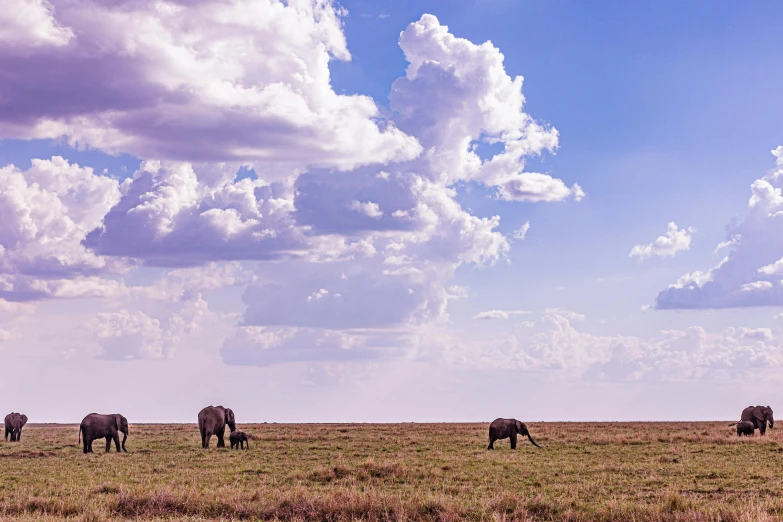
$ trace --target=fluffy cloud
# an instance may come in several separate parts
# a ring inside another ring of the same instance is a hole
[[[81,293],[74,286],[94,286],[96,276],[121,273],[128,265],[123,258],[107,258],[99,256],[84,247],[82,243],[89,231],[100,226],[104,215],[120,200],[120,190],[116,180],[93,173],[92,169],[69,163],[61,157],[55,157],[50,160],[33,160],[30,169],[23,171],[10,165],[0,168],[0,297],[15,299],[39,298],[62,292],[72,295]]]
[[[116,5],[96,0],[65,1],[13,0],[0,16],[4,28],[0,42],[0,81],[4,87],[0,105],[0,138],[59,138],[111,152],[126,152],[142,158],[209,161],[237,160],[259,161],[283,170],[317,164],[349,168],[361,163],[413,158],[421,150],[418,143],[388,123],[378,124],[379,111],[371,97],[335,94],[330,85],[329,61],[350,59],[340,20],[344,12],[325,0],[199,0],[195,2],[143,0],[124,4],[120,10]]]
[[[163,344],[163,333],[159,320],[150,317],[143,312],[129,312],[124,309],[114,313],[102,313],[98,315],[95,333],[104,352],[104,357],[121,359],[144,358],[162,358],[164,353]]]
[[[208,311],[206,302],[199,296],[195,299],[190,300],[174,313],[170,314],[162,321],[141,311],[130,312],[124,309],[111,313],[98,313],[95,334],[102,349],[101,358],[114,359],[157,359],[173,357],[183,335],[198,331],[199,323]]]
[[[269,364],[294,360],[374,357],[373,339],[447,321],[447,304],[464,293],[446,289],[457,268],[466,264],[489,266],[509,253],[509,239],[499,232],[500,215],[477,217],[458,203],[457,185],[481,185],[500,198],[518,201],[559,201],[585,197],[581,188],[545,174],[525,172],[525,159],[557,149],[558,132],[525,114],[521,78],[507,75],[501,53],[489,42],[478,45],[452,35],[429,14],[405,28],[398,41],[410,65],[392,87],[390,110],[381,118],[369,97],[336,95],[329,86],[329,60],[350,58],[341,29],[341,11],[325,0],[277,1],[203,0],[193,3],[139,1],[120,12],[99,1],[81,0],[46,7],[54,27],[73,31],[67,45],[31,45],[22,55],[19,46],[0,47],[0,75],[5,89],[0,108],[3,137],[65,137],[72,143],[148,158],[131,177],[120,182],[75,166],[58,163],[58,175],[45,178],[39,165],[28,174],[6,166],[23,195],[0,177],[0,195],[10,194],[0,209],[18,221],[20,204],[59,213],[53,219],[27,210],[37,227],[0,219],[0,268],[0,298],[105,297],[115,300],[94,329],[105,358],[169,358],[195,319],[210,314],[199,292],[226,285],[246,285],[241,330],[222,349],[229,364]],[[123,271],[133,265],[169,269],[159,282],[135,286]],[[256,353],[270,331],[280,335],[293,331],[275,350]],[[370,338],[345,352],[344,339]],[[252,167],[255,175],[236,179],[240,167]],[[36,189],[53,196],[33,203]],[[258,261],[252,275],[241,262]],[[38,85],[41,99],[33,99],[30,85]],[[49,85],[61,96],[46,95]]]
[[[730,248],[728,255],[714,268],[706,272],[698,271],[688,274],[658,294],[655,305],[660,309],[703,309],[754,306],[783,305],[783,287],[779,271],[782,264],[783,254],[783,199],[780,192],[783,187],[783,147],[779,147],[771,152],[776,158],[776,167],[752,184],[747,217],[743,222],[730,228],[727,241],[720,244],[719,249]]]
[[[62,26],[56,19],[53,6],[47,0],[7,0],[0,14],[0,25],[3,29],[0,33],[0,50],[4,46],[13,47],[17,52],[45,46],[60,47],[66,45],[75,37],[71,28]]]
[[[169,270],[155,284],[148,287],[142,287],[136,293],[146,297],[168,300],[180,300],[185,297],[203,292],[227,287],[240,286],[253,282],[255,278],[251,271],[242,266],[240,262],[218,263],[213,262],[203,266],[179,269]]]
[[[662,330],[656,337],[647,338],[619,335],[601,336],[582,331],[574,326],[571,318],[549,309],[537,321],[521,325],[495,339],[473,339],[444,330],[429,333],[419,341],[421,353],[442,363],[476,369],[496,369],[538,372],[548,371],[567,376],[596,380],[680,381],[719,378],[732,378],[783,366],[783,332],[778,324],[773,328],[745,328],[730,327],[721,332],[709,332],[697,326],[681,330]]]
[[[348,329],[375,328],[408,328],[446,320],[448,300],[455,298],[443,289],[456,268],[464,264],[489,265],[509,253],[509,239],[497,231],[500,216],[478,218],[460,206],[453,185],[458,182],[477,182],[498,190],[518,187],[516,199],[535,201],[555,201],[571,196],[582,198],[581,188],[568,189],[563,182],[544,175],[523,173],[525,157],[556,148],[557,132],[538,125],[522,109],[521,78],[512,79],[505,73],[500,52],[488,42],[479,46],[453,36],[431,16],[426,15],[403,31],[399,42],[410,64],[405,76],[395,82],[390,97],[394,120],[399,128],[418,139],[426,151],[414,160],[360,168],[342,172],[315,170],[299,176],[294,184],[294,213],[297,224],[308,229],[309,237],[349,236],[367,246],[350,266],[292,268],[306,261],[290,265],[296,278],[281,273],[270,282],[251,286],[243,297],[248,306],[244,320],[247,326]],[[501,151],[482,161],[474,149],[478,142],[502,143]]]
[[[546,308],[543,313],[544,316],[559,316],[564,317],[570,320],[583,321],[587,318],[584,314],[561,308]]]
[[[573,195],[580,199],[585,194],[576,184],[571,190],[560,180],[545,174],[524,172],[524,158],[557,149],[558,131],[539,124],[523,111],[522,76],[511,78],[505,71],[502,53],[489,42],[478,45],[452,35],[434,16],[424,14],[419,21],[411,24],[400,34],[400,45],[409,64],[405,76],[395,81],[390,95],[391,109],[398,114],[396,121],[399,128],[417,137],[424,148],[424,154],[418,160],[430,179],[450,183],[462,179],[474,180],[495,189],[501,199],[524,201],[559,201]],[[483,161],[475,149],[479,144],[500,144],[502,150]]]
[[[222,267],[220,276],[208,278],[197,276],[188,278],[186,274],[169,272],[153,285],[146,287],[130,287],[120,296],[123,307],[115,311],[97,314],[94,327],[94,335],[101,348],[99,358],[122,360],[133,359],[170,359],[174,357],[183,336],[196,333],[206,326],[213,326],[217,321],[234,322],[230,314],[219,314],[212,312],[199,290],[213,289],[237,284],[237,280],[227,274],[238,272],[230,267]]]
[[[680,229],[679,230],[675,222],[669,222],[666,234],[661,236],[651,243],[645,244],[635,245],[629,253],[629,257],[637,257],[640,261],[653,256],[662,257],[670,257],[681,251],[687,250],[691,247],[692,235],[696,230],[692,228]]]
[[[291,190],[279,182],[269,184],[262,180],[247,178],[235,182],[236,165],[212,166],[195,166],[188,163],[144,162],[132,178],[124,183],[121,201],[105,216],[102,226],[92,231],[83,243],[99,254],[113,256],[130,256],[143,259],[146,264],[166,266],[184,266],[202,264],[209,261],[249,259],[271,259],[286,255],[301,255],[309,246],[303,230],[294,223],[291,214],[293,207]]]
[[[472,317],[473,320],[485,320],[500,319],[505,320],[512,316],[529,314],[531,312],[516,310],[490,310],[483,312],[479,313]]]
[[[380,218],[383,214],[379,207],[378,203],[371,202],[367,202],[363,203],[355,200],[351,204],[351,210],[356,211],[375,219]]]
[[[270,182],[262,178],[233,179],[240,163],[208,164],[148,160],[121,188],[122,198],[82,242],[97,255],[135,258],[150,266],[192,266],[219,260],[264,260],[299,257],[320,261],[360,256],[373,257],[379,248],[402,244],[395,268],[383,268],[389,276],[423,271],[417,264],[435,263],[451,270],[464,263],[490,264],[509,251],[508,240],[496,231],[500,217],[477,218],[460,207],[452,183],[473,180],[495,187],[525,184],[530,201],[557,201],[572,193],[562,182],[539,174],[524,174],[524,157],[555,149],[557,133],[536,124],[522,109],[521,76],[512,80],[504,71],[501,53],[488,42],[479,46],[453,36],[431,16],[425,15],[401,34],[400,44],[411,63],[405,77],[396,82],[392,94],[392,119],[427,146],[426,153],[417,159],[344,171],[313,170],[308,174]],[[301,18],[316,17],[317,23],[340,23],[329,3],[297,2],[279,9],[293,25]],[[503,142],[503,150],[482,162],[472,149],[475,141]],[[180,28],[158,4],[156,14],[136,13],[141,19],[154,18],[153,28],[166,21],[169,38]],[[452,104],[436,107],[444,89],[457,88]],[[423,78],[435,66],[454,74]],[[215,5],[206,1],[198,7],[211,12]],[[305,42],[313,35],[306,31],[300,38]],[[474,85],[477,77],[489,79],[480,85]],[[340,39],[327,31],[332,43]],[[494,181],[499,175],[505,180],[501,185]],[[483,169],[495,173],[489,177],[482,174]],[[298,40],[290,54],[298,52]],[[222,25],[213,33],[221,34]]]

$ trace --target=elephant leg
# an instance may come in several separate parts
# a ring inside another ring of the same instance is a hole
[[[207,448],[206,441],[206,431],[203,429],[201,429],[201,435],[202,445],[202,449]]]
[[[106,444],[106,448],[105,449],[106,453],[110,452],[112,436],[106,436],[105,439]]]
[[[119,433],[118,433],[113,436],[114,443],[115,443],[116,450],[119,454],[121,451],[120,442]]]
[[[510,437],[510,445],[512,450],[514,450],[516,449],[517,441],[517,435],[516,433],[512,433]]]
[[[17,435],[17,442],[21,440],[21,429],[20,429]]]
[[[490,438],[488,447],[486,448],[489,450],[493,450],[494,448],[494,443],[495,439],[494,438]]]
[[[766,422],[759,427],[760,436],[764,436],[766,431]]]
[[[205,433],[205,442],[203,446],[206,450],[207,449],[209,448],[210,440],[212,436],[212,434],[208,429]]]
[[[224,431],[221,431],[216,433],[216,435],[218,440],[217,447],[225,447],[224,436]]]

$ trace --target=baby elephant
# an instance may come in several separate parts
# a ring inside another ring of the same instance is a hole
[[[755,426],[753,422],[747,421],[741,421],[736,424],[737,437],[744,435],[749,436],[753,436],[755,432]]]
[[[241,430],[236,430],[231,432],[230,437],[230,445],[231,449],[235,449],[236,446],[240,449],[245,449],[249,448],[249,436]]]
[[[506,419],[498,418],[491,423],[489,429],[489,441],[488,450],[494,450],[493,444],[495,440],[510,438],[511,450],[516,449],[517,435],[527,436],[531,443],[537,447],[540,447],[531,437],[525,424],[515,419]]]

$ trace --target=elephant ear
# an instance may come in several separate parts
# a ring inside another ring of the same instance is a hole
[[[21,426],[23,426],[27,423],[28,419],[29,418],[25,415],[22,415],[21,417],[22,423],[21,421]]]
[[[122,415],[119,414],[115,414],[115,419],[117,430],[120,431],[122,430]]]
[[[760,407],[759,409],[754,410],[753,415],[754,418],[758,420],[759,423],[764,423],[765,419],[763,411]]]

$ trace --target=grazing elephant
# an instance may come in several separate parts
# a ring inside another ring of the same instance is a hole
[[[738,421],[736,425],[737,436],[753,436],[755,432],[755,426],[752,422],[748,421]]]
[[[79,431],[79,442],[83,442],[83,453],[92,453],[92,442],[97,439],[105,438],[106,442],[106,452],[110,451],[112,439],[114,442],[118,453],[122,447],[122,451],[127,452],[125,445],[128,434],[128,421],[122,414],[104,414],[91,413],[82,420]],[[123,439],[120,446],[119,432],[123,432]]]
[[[741,421],[749,421],[753,423],[756,429],[759,429],[761,437],[763,435],[764,437],[768,421],[770,429],[774,427],[773,410],[768,406],[749,406],[742,411],[741,417]]]
[[[16,442],[20,441],[23,426],[27,423],[28,419],[26,415],[13,412],[5,416],[5,439],[7,441],[10,433],[11,438],[11,442]]]
[[[527,436],[531,443],[537,447],[540,447],[531,437],[525,424],[515,419],[506,419],[498,418],[491,423],[489,429],[489,443],[488,450],[493,450],[494,441],[501,439],[510,438],[510,444],[512,450],[516,449],[517,435]]]
[[[249,436],[241,430],[233,430],[230,435],[230,445],[233,450],[236,446],[240,449],[249,449]]]
[[[225,447],[224,438],[225,427],[227,424],[232,432],[236,430],[235,419],[234,413],[230,408],[226,408],[222,406],[209,406],[202,409],[198,415],[198,422],[202,440],[202,448],[208,449],[211,436],[216,435],[218,440],[217,447]]]

